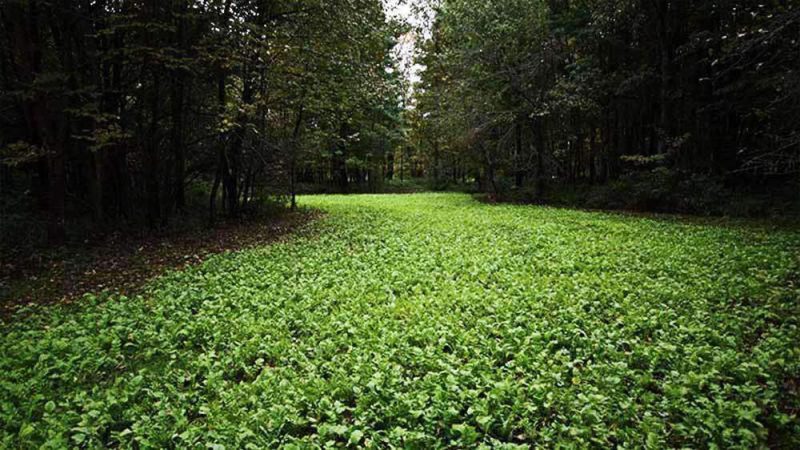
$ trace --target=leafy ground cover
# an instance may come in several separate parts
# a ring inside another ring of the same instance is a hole
[[[140,297],[87,296],[81,305],[42,308],[5,324],[0,339],[0,442],[5,447],[155,447],[228,448],[372,446],[405,448],[555,446],[746,447],[799,445],[800,313],[798,277],[800,232],[733,225],[712,225],[537,207],[485,205],[457,193],[399,196],[304,196],[301,203],[327,211],[325,217],[305,227],[292,240],[245,251],[215,255],[202,264],[157,278]]]
[[[168,270],[199,263],[213,254],[259,246],[284,238],[296,227],[315,218],[313,213],[283,213],[223,222],[209,228],[207,223],[157,232],[135,233],[120,232],[48,250],[30,248],[18,253],[0,253],[0,316],[7,316],[22,305],[31,304],[67,303],[80,299],[85,292],[110,291],[124,295],[135,293],[149,280]]]

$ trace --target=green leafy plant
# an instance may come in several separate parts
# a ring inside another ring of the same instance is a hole
[[[800,233],[743,225],[716,226],[537,207],[485,205],[460,194],[417,194],[401,196],[310,196],[299,200],[328,213],[292,240],[257,249],[214,256],[204,264],[154,280],[145,295],[135,298],[88,294],[80,305],[27,310],[6,323],[0,336],[0,446],[7,448],[121,447],[240,448],[441,448],[614,447],[705,447],[744,448],[800,445],[797,376],[800,372],[798,262]]]

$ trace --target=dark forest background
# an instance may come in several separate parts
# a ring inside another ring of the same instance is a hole
[[[195,0],[6,0],[0,4],[0,147],[2,154],[0,209],[3,244],[11,248],[27,242],[57,244],[90,231],[138,228],[160,229],[189,221],[211,223],[221,218],[241,218],[273,204],[293,204],[298,181],[347,187],[348,181],[373,185],[385,169],[385,154],[396,144],[402,84],[390,53],[401,26],[387,21],[380,0],[323,1]]]
[[[798,212],[800,168],[800,8],[788,1],[601,0],[597,1],[521,0],[444,0],[421,5],[434,19],[420,31],[388,19],[379,0],[261,0],[5,0],[0,5],[0,225],[4,249],[23,249],[120,229],[156,229],[246,217],[277,207],[294,207],[296,192],[373,192],[457,189],[483,193],[496,200],[709,215],[789,216]],[[417,31],[416,62],[422,66],[421,79],[412,90],[393,56],[399,37]]]
[[[800,11],[795,2],[652,0],[500,0],[496,1],[444,0],[438,3],[430,36],[421,47],[421,61],[425,66],[413,116],[416,147],[424,149],[429,175],[439,186],[474,178],[478,189],[500,199],[552,202],[591,207],[722,215],[785,215],[798,209],[800,170]]]

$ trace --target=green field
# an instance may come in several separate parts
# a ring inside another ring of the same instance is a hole
[[[7,448],[122,447],[237,448],[350,446],[420,448],[485,446],[498,448],[571,446],[744,447],[800,445],[800,276],[800,233],[751,225],[707,225],[666,218],[644,218],[538,207],[485,205],[457,193],[398,196],[318,196],[301,198],[301,203],[327,212],[289,241],[242,252],[219,255],[198,266],[159,278],[140,298],[88,297],[80,306],[45,308],[4,324],[0,340],[0,443]]]

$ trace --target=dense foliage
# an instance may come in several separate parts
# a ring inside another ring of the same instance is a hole
[[[426,162],[426,173],[438,183],[477,180],[482,190],[502,196],[520,190],[533,201],[547,199],[549,186],[576,186],[586,191],[589,185],[618,183],[631,201],[624,207],[703,213],[740,193],[763,193],[796,199],[800,170],[800,65],[800,10],[794,2],[651,0],[498,0],[428,0],[436,15],[426,38],[420,41],[418,62],[424,67],[413,113],[416,147]],[[681,184],[688,185],[691,201],[674,201]],[[599,199],[598,206],[614,207],[616,199]],[[592,189],[601,198],[604,190]]]
[[[0,203],[2,244],[14,245],[27,236],[38,242],[45,229],[50,243],[59,244],[69,232],[123,223],[144,224],[157,228],[192,205],[203,204],[213,216],[221,207],[228,216],[238,216],[268,194],[294,194],[297,181],[378,184],[383,176],[386,150],[393,141],[399,114],[399,82],[390,53],[401,26],[386,19],[381,0],[322,1],[318,0],[112,0],[90,1],[5,0],[0,3]]]
[[[782,215],[789,209],[800,211],[800,83],[798,63],[800,11],[792,2],[653,0],[500,0],[491,2],[472,0],[111,0],[89,1],[7,0],[0,3],[0,215],[0,249],[25,254],[24,242],[61,244],[68,235],[77,237],[130,224],[162,228],[179,214],[205,209],[212,223],[220,210],[234,219],[257,208],[265,198],[287,200],[297,192],[379,192],[387,180],[425,177],[436,190],[468,185],[499,197],[534,202],[570,200],[584,206],[707,214]],[[412,3],[431,20],[414,34],[399,18],[387,18],[387,4]],[[398,41],[416,40],[421,79],[416,83],[397,56]]]
[[[419,448],[540,445],[752,448],[779,444],[788,449],[800,445],[798,378],[800,371],[800,294],[797,277],[800,234],[794,231],[730,224],[706,225],[665,218],[642,218],[534,207],[485,205],[458,194],[426,194],[405,196],[304,196],[303,203],[324,209],[328,215],[292,241],[250,251],[217,256],[201,266],[161,278],[140,298],[87,297],[84,304],[33,311],[4,326],[0,339],[0,445],[9,448],[190,447],[233,448],[361,446]]]

